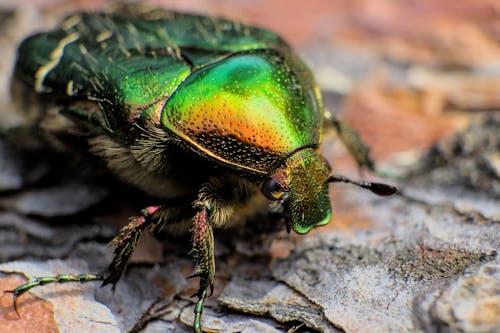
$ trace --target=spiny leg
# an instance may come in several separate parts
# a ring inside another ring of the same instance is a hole
[[[212,294],[213,290],[213,283],[215,271],[214,246],[213,230],[208,220],[208,207],[205,206],[200,209],[193,219],[193,254],[196,264],[195,272],[189,277],[200,277],[200,284],[198,292],[192,296],[198,296],[198,300],[195,306],[195,316],[193,325],[196,333],[202,332],[201,329],[201,317],[203,310],[203,306],[209,287]]]
[[[102,285],[112,284],[114,289],[114,287],[122,275],[130,258],[132,255],[145,230],[154,220],[152,217],[162,206],[151,206],[142,210],[140,216],[132,217],[130,222],[120,230],[119,234],[115,237],[111,243],[115,247],[114,252],[114,256],[112,261],[109,266],[104,280]]]
[[[83,283],[95,281],[103,281],[103,276],[99,274],[82,274],[72,275],[64,274],[60,274],[53,277],[36,277],[28,282],[24,284],[19,286],[13,290],[3,291],[6,293],[13,293],[13,304],[16,314],[20,316],[18,309],[17,303],[18,297],[35,287],[41,286],[54,283],[78,282]]]
[[[168,218],[173,215],[175,216],[179,215],[170,213],[177,212],[179,208],[167,208],[164,206],[151,206],[142,210],[138,217],[134,217],[130,223],[121,230],[119,234],[114,240],[116,246],[114,258],[108,269],[107,275],[95,274],[79,274],[75,275],[61,274],[51,277],[38,277],[12,290],[4,292],[13,294],[13,303],[15,311],[19,315],[17,304],[18,298],[32,288],[52,283],[80,282],[82,283],[94,281],[103,281],[103,285],[110,283],[115,284],[121,276],[129,259],[133,252],[145,229],[154,223],[160,223],[164,224],[172,221]]]
[[[13,294],[14,307],[17,314],[19,315],[17,304],[18,297],[35,287],[51,283],[80,282],[103,281],[103,285],[110,283],[115,284],[121,276],[132,253],[141,237],[145,229],[152,222],[151,216],[158,211],[161,206],[151,206],[142,210],[140,216],[132,218],[131,222],[121,230],[119,234],[113,241],[116,246],[114,253],[114,258],[108,269],[106,277],[100,274],[84,274],[72,275],[62,274],[52,277],[37,277],[30,281],[18,287],[11,291],[5,291]]]
[[[214,242],[213,229],[225,227],[228,222],[238,214],[246,201],[254,195],[258,189],[253,183],[240,180],[223,177],[218,178],[214,177],[203,185],[193,206],[197,212],[194,217],[192,231],[193,248],[192,252],[195,260],[196,267],[194,273],[189,277],[200,277],[199,288],[195,296],[199,297],[194,310],[195,315],[193,325],[196,333],[202,332],[201,327],[201,320],[204,302],[209,293],[213,292],[214,277],[215,273]]]
[[[118,281],[122,275],[126,267],[129,260],[133,253],[145,230],[149,227],[154,230],[159,230],[165,225],[173,222],[177,222],[181,215],[187,214],[183,210],[184,198],[180,198],[179,202],[175,202],[176,206],[171,206],[170,204],[157,206],[150,206],[142,210],[139,216],[133,217],[128,225],[122,228],[119,234],[112,242],[115,247],[113,260],[109,266],[102,285],[112,284],[114,286]]]
[[[398,179],[400,176],[392,172],[379,169],[371,158],[369,154],[370,149],[363,143],[357,131],[344,122],[339,120],[332,116],[327,118],[328,122],[336,131],[339,137],[356,161],[361,171],[364,167],[384,178]]]

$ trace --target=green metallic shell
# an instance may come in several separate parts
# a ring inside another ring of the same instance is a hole
[[[38,92],[63,100],[89,100],[98,103],[111,136],[130,141],[135,140],[136,127],[148,123],[153,123],[166,129],[181,142],[200,154],[225,165],[260,175],[268,174],[300,147],[319,145],[322,117],[322,108],[319,90],[307,69],[280,37],[266,30],[222,19],[159,10],[129,15],[113,13],[83,13],[69,16],[57,30],[28,37],[19,48],[15,75]]]
[[[297,149],[304,146],[317,145],[319,140],[320,115],[313,95],[309,95],[309,88],[298,84],[298,78],[280,54],[273,50],[259,49],[234,54],[221,61],[209,65],[194,73],[184,80],[168,101],[163,111],[161,120],[163,125],[205,153],[232,165],[258,173],[270,173]]]

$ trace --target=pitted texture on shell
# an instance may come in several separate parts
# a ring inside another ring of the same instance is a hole
[[[198,68],[238,51],[259,48],[288,48],[279,36],[266,30],[222,19],[160,10],[122,14],[116,13],[82,13],[71,15],[63,21],[60,27],[50,32],[37,34],[26,39],[19,47],[16,76],[40,93],[48,93],[54,96],[73,96],[100,102],[112,129],[116,131],[144,117],[158,119],[161,108],[154,105],[165,101],[185,78]]]
[[[267,173],[273,170],[293,151],[304,146],[318,144],[321,121],[320,105],[315,94],[314,84],[305,77],[300,67],[290,67],[294,64],[275,50],[253,50],[234,54],[224,60],[201,69],[191,74],[179,87],[166,104],[161,119],[163,125],[201,150],[222,162],[231,164],[257,173]]]
[[[57,30],[32,36],[21,43],[15,75],[40,93],[67,100],[69,95],[74,102],[80,99],[98,103],[103,119],[99,126],[105,127],[113,138],[131,144],[137,137],[138,127],[161,126],[167,129],[167,135],[176,135],[202,155],[218,162],[255,174],[264,175],[275,169],[296,148],[319,144],[322,114],[319,90],[307,68],[292,52],[279,36],[267,30],[221,19],[164,11],[152,11],[130,15],[107,13],[82,13],[69,16]],[[91,111],[80,110],[81,119],[91,118]]]

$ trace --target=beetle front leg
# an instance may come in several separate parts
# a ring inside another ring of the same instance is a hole
[[[337,133],[340,139],[349,151],[356,161],[359,168],[365,167],[372,171],[375,171],[375,165],[373,161],[369,155],[369,149],[362,141],[359,135],[356,130],[351,127],[344,122],[339,120],[332,116],[328,120]]]
[[[198,194],[198,198],[192,205],[196,212],[193,217],[192,236],[193,254],[196,266],[194,272],[190,277],[200,277],[199,288],[194,296],[198,297],[195,307],[194,314],[194,330],[198,333],[202,332],[201,327],[201,318],[203,310],[203,305],[208,294],[213,292],[214,278],[215,273],[214,242],[213,229],[223,228],[235,220],[235,219],[244,218],[245,202],[252,197],[256,189],[252,183],[246,182],[229,177],[213,177],[208,182],[203,185]]]
[[[203,310],[203,306],[209,287],[212,294],[213,290],[213,283],[215,271],[214,244],[213,229],[209,222],[208,216],[209,212],[208,205],[200,207],[200,209],[193,219],[193,228],[192,232],[193,236],[193,253],[196,264],[195,272],[189,277],[200,277],[200,285],[196,295],[198,300],[195,306],[195,316],[193,325],[196,333],[201,332],[201,317]]]

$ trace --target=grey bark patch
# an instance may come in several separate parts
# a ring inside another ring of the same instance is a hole
[[[23,178],[21,172],[21,162],[19,157],[13,149],[0,140],[0,191],[15,190],[20,189],[24,183]]]
[[[429,331],[440,330],[444,331],[475,332],[493,332],[498,331],[500,324],[500,264],[486,264],[477,271],[470,275],[462,277],[439,293],[429,295],[421,305],[424,314],[421,318],[425,328]]]
[[[202,324],[203,329],[209,332],[240,332],[249,333],[253,332],[270,333],[282,333],[283,329],[276,328],[276,323],[268,319],[251,317],[242,315],[217,312],[207,307],[203,313]],[[193,307],[187,307],[181,312],[180,320],[187,325],[192,325],[194,316],[193,313]]]
[[[484,258],[484,253],[449,248],[437,249],[406,240],[401,241],[387,240],[377,245],[357,246],[340,242],[336,238],[316,237],[305,241],[289,260],[280,261],[273,271],[276,278],[307,297],[310,301],[321,306],[324,310],[326,318],[332,323],[348,331],[371,331],[378,332],[395,331],[404,332],[417,331],[420,325],[414,316],[416,302],[421,296],[441,288],[471,269],[479,266]]]
[[[73,224],[58,226],[50,225],[34,218],[29,218],[25,216],[10,212],[0,212],[0,260],[5,262],[13,259],[22,257],[43,258],[47,257],[52,258],[61,258],[70,255],[77,245],[82,246],[85,240],[94,239],[110,239],[116,233],[116,229],[108,225],[102,224],[89,224],[83,225]],[[90,253],[87,249],[85,257]],[[98,247],[96,243],[93,247]]]
[[[285,285],[273,280],[264,280],[250,281],[238,278],[235,278],[226,286],[222,294],[219,298],[220,303],[231,309],[260,316],[269,316],[282,323],[289,322],[299,322],[304,323],[307,327],[316,329],[322,332],[337,332],[341,331],[326,320],[325,316],[321,307],[308,300],[301,294],[297,292]]]
[[[467,129],[457,133],[452,137],[437,144],[425,154],[420,163],[414,170],[410,177],[412,184],[440,185],[441,188],[450,188],[456,190],[464,187],[496,200],[500,200],[500,117],[498,113],[492,113],[486,117],[475,120]]]
[[[107,194],[107,190],[93,186],[87,186],[83,184],[65,184],[57,187],[33,190],[28,192],[0,200],[0,205],[5,209],[13,210],[26,215],[36,215],[46,217],[51,217],[71,215],[81,212],[93,206],[102,201]]]

